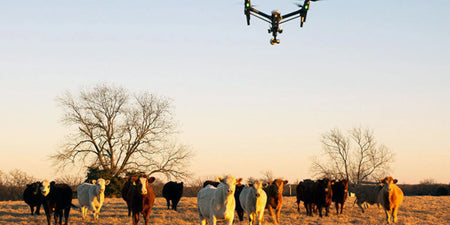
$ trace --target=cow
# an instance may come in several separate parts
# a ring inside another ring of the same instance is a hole
[[[40,215],[40,208],[42,204],[43,198],[42,194],[40,191],[40,182],[36,182],[31,184],[27,184],[27,186],[23,194],[23,200],[30,206],[31,215],[37,214],[35,215]]]
[[[98,219],[100,211],[104,201],[104,196],[105,186],[111,182],[109,180],[105,180],[101,178],[97,180],[93,180],[92,183],[93,184],[85,183],[82,184],[77,187],[77,196],[78,200],[81,210],[82,218],[85,219],[88,210],[92,211],[94,220]]]
[[[48,225],[51,225],[51,214],[54,213],[55,223],[58,223],[58,217],[59,219],[59,224],[62,225],[62,218],[64,213],[65,225],[67,225],[71,206],[76,207],[72,203],[72,190],[69,185],[65,184],[56,184],[54,181],[50,182],[48,180],[44,180],[40,185],[40,189],[43,196],[43,206],[46,214]]]
[[[131,186],[136,184],[136,180],[137,181],[139,177],[137,176],[131,176],[126,178],[126,181],[123,186],[122,189],[121,193],[122,197],[125,201],[127,205],[128,212],[128,216],[131,216],[131,206],[127,203],[129,203],[128,198],[128,192]]]
[[[248,216],[249,220],[249,225],[252,225],[255,220],[258,225],[262,224],[263,221],[264,211],[267,201],[267,196],[260,181],[256,181],[250,186],[245,186],[239,196],[241,206]]]
[[[313,210],[316,211],[316,206],[319,213],[319,216],[322,217],[322,208],[325,208],[325,215],[328,216],[329,210],[332,200],[332,195],[333,195],[331,187],[331,182],[329,178],[325,178],[320,180],[315,181],[308,179],[303,180],[297,187],[297,209],[300,213],[300,201],[303,201],[308,216],[313,216]]]
[[[354,188],[354,192],[356,197],[355,201],[362,211],[363,213],[365,212],[363,207],[362,206],[363,203],[367,203],[372,205],[376,204],[380,207],[378,199],[378,194],[382,187],[380,184],[374,185],[373,184],[363,185],[359,184]]]
[[[144,175],[141,175],[135,182],[131,183],[127,186],[128,191],[126,197],[127,204],[132,214],[132,224],[135,225],[138,223],[140,214],[141,212],[143,214],[145,225],[148,225],[149,216],[155,200],[155,196],[154,192],[152,188],[149,184],[155,182],[155,177],[148,178]]]
[[[170,181],[163,186],[162,193],[163,196],[166,200],[168,209],[170,209],[171,201],[172,203],[172,209],[176,211],[177,211],[177,205],[181,198],[183,193],[183,182],[179,183],[171,181]]]
[[[239,196],[244,187],[241,183],[243,179],[242,178],[238,178],[237,181],[235,192],[236,210],[237,213],[240,221],[243,221],[244,217],[244,210],[241,206],[240,203]],[[219,177],[218,176],[217,181],[208,180],[203,183],[203,187],[206,187],[207,185],[211,185],[215,187],[217,187],[222,179],[223,178]]]
[[[401,204],[403,200],[403,194],[402,190],[395,184],[399,181],[396,179],[394,179],[390,176],[388,176],[383,179],[380,179],[380,183],[382,184],[382,188],[381,189],[378,193],[378,200],[379,202],[382,206],[385,212],[386,216],[387,223],[390,223],[391,218],[391,214],[392,214],[393,220],[396,224],[398,219],[397,216],[398,209]]]
[[[241,178],[240,178],[236,180],[238,181],[237,182],[234,197],[235,197],[236,205],[236,211],[238,215],[239,220],[242,221],[243,221],[244,214],[244,210],[241,205],[239,197],[240,194],[244,188],[245,185],[241,184],[241,183],[243,179]]]
[[[339,214],[339,204],[340,206],[340,214],[344,213],[343,212],[344,204],[347,198],[348,194],[348,187],[349,181],[348,179],[344,179],[339,181],[334,181],[331,187],[332,187],[332,201],[335,202],[336,212],[336,214]]]
[[[227,175],[222,179],[217,188],[212,185],[208,185],[200,190],[197,196],[197,202],[199,215],[200,225],[206,225],[206,219],[209,218],[211,225],[216,225],[217,220],[222,220],[226,222],[226,224],[231,225],[234,219],[234,213],[236,205],[235,197],[234,196],[236,183],[236,179],[231,175]]]
[[[310,179],[306,179],[298,183],[296,188],[297,206],[297,210],[300,214],[300,201],[303,201],[307,216],[312,216],[312,212],[314,207],[314,198],[313,198],[315,190],[317,186],[316,182]]]
[[[314,203],[317,207],[319,212],[319,216],[322,217],[322,208],[325,208],[325,216],[328,216],[329,210],[332,200],[332,196],[333,194],[331,186],[331,180],[327,178],[317,180],[317,190],[316,188],[313,198],[314,196]]]
[[[279,218],[282,205],[282,200],[283,188],[284,184],[287,184],[288,182],[287,180],[277,179],[276,180],[272,180],[270,181],[268,186],[263,189],[266,192],[267,196],[267,200],[266,207],[269,211],[270,215],[272,219],[275,224],[279,224]]]

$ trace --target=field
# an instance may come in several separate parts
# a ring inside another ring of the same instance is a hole
[[[384,212],[375,206],[370,206],[363,215],[357,205],[353,205],[354,198],[350,197],[347,201],[345,206],[343,215],[335,215],[335,209],[331,210],[331,216],[320,218],[317,215],[313,217],[306,217],[304,208],[301,206],[301,214],[298,214],[296,208],[295,197],[285,197],[281,217],[281,224],[295,225],[306,224],[385,224],[385,219]],[[399,220],[397,224],[450,224],[450,196],[437,197],[429,196],[406,196],[399,212]],[[164,198],[157,198],[150,217],[150,224],[161,225],[184,225],[199,224],[196,203],[196,198],[183,198],[178,206],[179,210],[178,212],[166,209],[166,204]],[[101,212],[99,221],[93,221],[91,216],[85,221],[81,220],[81,215],[79,209],[72,209],[68,224],[79,224],[83,225],[98,224],[114,225],[131,224],[131,218],[127,217],[126,205],[122,199],[116,199],[106,199],[104,206]],[[46,224],[43,208],[41,208],[41,215],[32,217],[29,213],[29,208],[23,201],[5,201],[0,203],[0,224]],[[266,209],[265,216],[265,224],[272,225]],[[245,219],[243,222],[239,222],[236,215],[234,223],[240,225],[248,224]],[[77,199],[72,202],[77,205]],[[142,218],[139,224],[143,224]]]

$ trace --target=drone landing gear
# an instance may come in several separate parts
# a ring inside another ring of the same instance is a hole
[[[279,41],[281,40],[277,39],[272,38],[270,41],[271,46],[272,45],[278,44],[281,42]]]

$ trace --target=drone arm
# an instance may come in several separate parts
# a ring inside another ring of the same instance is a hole
[[[252,12],[257,14],[270,20],[271,18],[271,16],[267,14],[255,9],[251,7],[248,9]]]
[[[281,17],[284,19],[286,19],[293,16],[301,14],[302,10],[303,9],[299,9],[299,10],[286,14]]]

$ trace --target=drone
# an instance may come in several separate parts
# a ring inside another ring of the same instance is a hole
[[[272,26],[268,29],[268,33],[272,33],[273,37],[269,43],[273,45],[281,43],[279,39],[277,39],[277,34],[282,33],[281,24],[292,20],[297,18],[301,18],[300,21],[300,27],[303,27],[303,24],[306,20],[307,13],[310,8],[310,1],[319,1],[317,0],[305,0],[303,5],[296,4],[300,9],[296,11],[283,15],[281,15],[280,11],[276,10],[272,11],[272,15],[269,15],[256,9],[252,7],[250,0],[245,0],[244,4],[244,13],[246,16],[247,21],[247,25],[250,25],[250,14],[264,21],[268,22]]]

